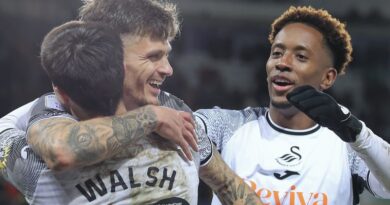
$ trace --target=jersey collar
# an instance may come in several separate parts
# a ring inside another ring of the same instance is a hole
[[[301,130],[290,129],[282,127],[278,125],[274,122],[272,120],[270,117],[268,110],[266,113],[266,119],[269,125],[275,130],[281,133],[292,135],[306,135],[311,134],[315,132],[320,129],[320,125],[318,124],[317,124],[310,128]]]

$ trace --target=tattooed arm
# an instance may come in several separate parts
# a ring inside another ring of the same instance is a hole
[[[180,112],[166,107],[150,105],[139,108],[119,116],[101,117],[79,122],[63,108],[53,93],[48,93],[37,99],[29,108],[16,112],[12,112],[0,120],[7,119],[5,128],[10,127],[18,130],[27,132],[27,140],[30,146],[47,164],[49,168],[60,170],[75,167],[92,165],[108,159],[125,150],[133,142],[154,132],[180,146],[188,158],[191,158],[190,147],[197,151],[197,145],[194,130],[194,123],[190,113]]]
[[[213,147],[213,155],[209,162],[204,166],[200,168],[200,177],[215,193],[223,204],[231,204],[238,205],[242,204],[251,205],[258,204],[256,205],[262,204],[259,197],[255,193],[241,178],[230,169],[220,156],[219,152],[215,150],[215,147]]]
[[[49,168],[57,170],[80,166],[86,166],[94,164],[110,158],[124,149],[132,142],[153,132],[157,127],[157,118],[151,106],[147,106],[132,111],[120,116],[97,118],[85,121],[78,122],[70,118],[58,117],[53,117],[41,120],[31,125],[28,131],[28,143],[35,152],[43,158]]]
[[[35,152],[43,158],[49,168],[56,170],[61,170],[74,167],[86,166],[98,163],[104,160],[109,159],[118,153],[123,151],[133,142],[153,132],[157,133],[161,136],[181,146],[187,157],[191,159],[189,144],[195,150],[197,150],[191,115],[189,113],[179,112],[169,108],[149,105],[134,110],[120,116],[103,117],[79,122],[73,119],[64,117],[52,117],[37,121],[31,125],[28,131],[28,143]]]
[[[218,197],[222,204],[233,204],[238,205],[243,204],[250,205],[257,204],[262,204],[259,197],[256,195],[255,191],[250,188],[223,160],[216,148],[206,134],[206,130],[202,123],[196,120],[196,132],[198,136],[199,144],[200,165],[199,174],[200,179],[208,185]]]

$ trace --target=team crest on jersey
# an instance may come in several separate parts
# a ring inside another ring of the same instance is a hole
[[[302,161],[301,162],[302,157],[299,151],[300,151],[300,148],[297,146],[292,146],[289,153],[284,154],[276,159],[277,162],[281,165],[289,167],[295,166],[301,163]]]
[[[301,175],[297,172],[288,170],[283,171],[285,172],[275,172],[274,174],[275,178],[280,179],[278,180],[282,180],[294,175]]]

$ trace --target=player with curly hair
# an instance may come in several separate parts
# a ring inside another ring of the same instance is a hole
[[[345,25],[324,10],[310,7],[291,7],[272,23],[272,30],[269,36],[271,51],[266,66],[268,88],[270,100],[269,107],[246,108],[242,110],[206,109],[197,111],[197,118],[217,146],[223,157],[233,170],[251,185],[264,204],[332,204],[349,205],[358,203],[358,196],[364,187],[377,197],[390,199],[390,145],[372,132],[366,125],[351,114],[345,107],[341,106],[329,95],[323,92],[333,86],[338,75],[344,74],[351,59],[352,48],[350,36],[346,30]],[[221,204],[214,196],[213,204]]]

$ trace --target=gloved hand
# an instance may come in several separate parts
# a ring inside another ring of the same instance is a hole
[[[286,96],[291,104],[292,104],[297,108],[308,116],[317,123],[322,126],[328,127],[328,128],[336,133],[343,141],[348,142],[356,142],[356,136],[360,133],[362,128],[362,124],[356,117],[352,115],[348,109],[340,105],[329,95],[323,92],[317,90],[311,86],[305,85],[296,88]]]

